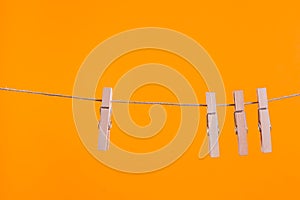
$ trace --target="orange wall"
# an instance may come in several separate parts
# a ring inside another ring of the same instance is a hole
[[[260,1],[186,1],[179,3],[172,1],[81,1],[16,1],[0,0],[0,86],[4,86],[68,94],[72,94],[74,80],[83,60],[96,45],[113,35],[129,29],[151,26],[170,28],[183,33],[193,38],[206,49],[218,66],[224,82],[228,102],[232,102],[232,90],[244,89],[246,101],[256,101],[256,87],[267,87],[269,98],[299,92],[300,68],[300,47],[299,4],[294,1],[285,1],[281,3]],[[73,121],[71,100],[12,93],[0,92],[0,186],[0,199],[121,199],[197,199],[201,198],[214,199],[259,199],[284,198],[295,199],[299,198],[300,173],[299,168],[300,149],[298,143],[300,136],[298,129],[299,98],[270,103],[270,109],[272,128],[273,150],[272,154],[261,154],[260,149],[256,106],[250,106],[246,108],[249,129],[249,157],[238,157],[236,136],[234,132],[232,108],[228,108],[224,127],[220,140],[221,157],[217,159],[206,158],[198,160],[198,152],[205,134],[205,109],[200,109],[201,116],[198,134],[188,151],[176,162],[164,169],[146,174],[129,174],[110,169],[99,162],[90,155],[80,141]],[[99,96],[103,85],[115,83],[121,75],[118,67],[130,68],[142,63],[157,62],[176,66],[181,63],[176,69],[182,72],[191,81],[200,101],[204,104],[206,88],[202,79],[189,72],[189,65],[176,56],[153,50],[143,50],[126,55],[117,60],[99,83]],[[123,148],[138,152],[144,152],[163,145],[168,142],[179,122],[177,118],[171,119],[179,113],[175,110],[167,121],[167,126],[160,134],[160,139],[153,138],[148,141],[134,140],[129,141],[116,126],[112,131],[112,139]],[[155,86],[147,86],[134,94],[133,99],[175,101],[174,96]],[[134,107],[131,113],[137,124],[144,125],[149,122],[147,106]],[[95,110],[101,105],[96,103]]]

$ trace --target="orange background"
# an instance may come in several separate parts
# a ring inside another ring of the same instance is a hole
[[[70,1],[16,1],[0,0],[0,86],[4,86],[58,93],[72,94],[73,84],[78,70],[84,59],[93,48],[108,37],[128,29],[151,26],[170,28],[192,37],[206,49],[217,65],[223,78],[227,94],[227,101],[232,102],[232,90],[244,89],[246,102],[256,100],[256,87],[267,87],[269,98],[294,93],[299,90],[300,70],[300,6],[294,1],[286,1],[282,3],[258,1],[186,1],[179,3],[172,1],[86,1],[82,2]],[[300,107],[298,98],[270,103],[270,109],[272,128],[273,152],[269,154],[260,153],[259,133],[257,129],[257,106],[246,107],[249,130],[249,156],[243,157],[238,156],[236,135],[234,129],[232,108],[227,109],[226,121],[220,140],[221,157],[217,159],[198,159],[198,152],[205,134],[205,109],[201,109],[201,119],[197,137],[186,153],[176,162],[164,169],[148,174],[129,174],[116,171],[104,166],[90,155],[80,141],[73,121],[71,100],[4,92],[0,92],[0,185],[0,199],[180,199],[225,199],[266,199],[299,198],[300,172],[300,158],[298,122]],[[201,77],[192,73],[193,69],[178,56],[154,50],[144,50],[128,54],[115,61],[99,83],[99,97],[102,86],[114,84],[123,73],[137,65],[150,62],[158,62],[174,67],[190,80],[198,95],[199,101],[204,102],[206,87]],[[168,119],[166,127],[155,137],[148,141],[129,139],[116,127],[112,131],[112,139],[123,148],[138,152],[150,151],[163,146],[173,137],[179,122],[178,117],[179,110],[167,108],[172,114]],[[135,93],[132,99],[172,101],[176,100],[172,94],[157,86],[146,86]],[[149,123],[148,106],[133,107],[131,114],[136,121],[140,125]],[[95,110],[101,105],[96,103]]]

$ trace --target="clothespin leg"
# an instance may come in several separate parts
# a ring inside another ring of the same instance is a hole
[[[214,122],[216,122],[218,120],[216,115],[208,115],[208,122],[210,123],[208,132],[209,136],[209,144],[210,156],[214,158],[220,156],[219,145],[218,139],[219,137],[218,131],[219,132],[218,128],[218,124]]]
[[[104,151],[108,150],[109,144],[109,136],[108,125],[109,127],[108,123],[110,119],[109,118],[109,111],[107,109],[103,109],[101,112],[101,120],[100,120],[98,129],[99,129],[98,149],[98,150],[102,150]]]
[[[261,116],[261,120],[262,120],[260,125],[261,133],[261,151],[264,153],[268,153],[272,152],[271,134],[270,131],[271,131],[268,120],[269,118],[269,114],[267,110],[262,110],[260,114]],[[267,122],[264,121],[266,120]]]
[[[235,113],[236,123],[240,125],[236,128],[237,130],[238,145],[238,149],[239,155],[243,156],[248,155],[248,150],[247,133],[247,128],[245,116],[245,113]]]

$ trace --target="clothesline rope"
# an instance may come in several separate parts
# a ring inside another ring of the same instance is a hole
[[[102,102],[102,99],[93,98],[76,96],[70,95],[61,94],[44,92],[19,89],[4,87],[0,87],[0,91],[5,91],[23,93],[31,94],[36,95],[50,96],[54,97],[65,98],[83,100],[89,101]],[[205,104],[186,103],[166,102],[157,102],[151,101],[153,102],[143,101],[123,100],[112,100],[112,103],[134,104],[152,105],[156,105],[177,106],[182,106],[199,107],[203,107],[208,106]],[[300,93],[294,93],[296,94],[287,95],[279,97],[269,99],[268,101],[270,102],[277,101],[285,99],[292,98],[300,96]],[[216,105],[222,107],[227,106],[233,106],[236,104],[232,103],[226,103],[222,104],[218,104]],[[257,101],[253,101],[251,102],[245,102],[245,105],[250,105],[259,103]]]

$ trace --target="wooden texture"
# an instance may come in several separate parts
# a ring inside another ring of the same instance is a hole
[[[98,146],[98,150],[103,150],[105,151],[109,149],[110,134],[111,122],[112,102],[111,104],[112,96],[112,88],[105,88],[103,89],[102,98],[102,105],[100,109],[100,120],[98,128],[99,130]]]
[[[235,124],[235,128],[238,140],[238,149],[239,155],[243,156],[244,155],[248,155],[248,148],[247,135],[248,129],[246,119],[246,115],[244,109],[244,96],[243,91],[239,90],[240,91],[234,91],[234,96],[235,110],[234,114]]]
[[[267,153],[272,152],[271,135],[271,127],[269,114],[268,103],[266,88],[259,88],[258,90],[257,88],[258,104],[258,117],[259,121],[258,123],[261,136],[261,151],[265,153]]]
[[[216,100],[215,93],[211,92],[207,92],[206,94],[207,114],[207,131],[209,138],[209,146],[210,156],[213,157],[219,157],[220,154],[219,149],[219,145],[218,140],[219,136],[218,119],[216,107]]]

